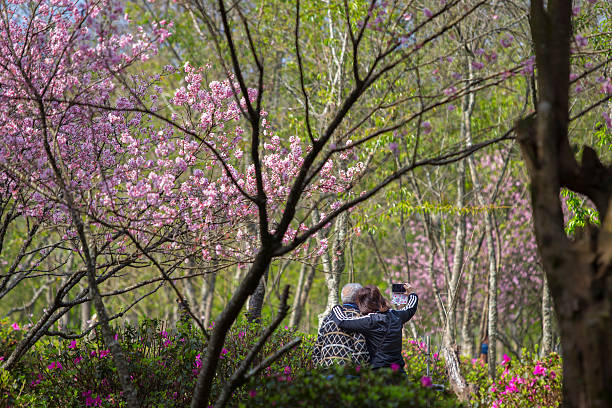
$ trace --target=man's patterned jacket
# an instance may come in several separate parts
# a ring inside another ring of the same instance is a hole
[[[337,364],[342,365],[346,364],[363,365],[367,365],[369,361],[369,354],[367,350],[364,336],[359,333],[349,333],[342,331],[332,319],[331,314],[325,317],[318,332],[318,336],[313,351],[313,359],[316,365],[325,367]],[[346,303],[341,307],[347,315],[357,317],[361,315],[356,305],[351,303]]]

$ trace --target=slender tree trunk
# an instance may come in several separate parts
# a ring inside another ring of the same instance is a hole
[[[293,301],[292,310],[290,318],[289,327],[294,328],[298,325],[301,315],[301,310],[300,306],[302,294],[304,290],[308,266],[306,263],[302,263],[301,267],[297,286]]]
[[[340,278],[345,266],[344,256],[348,225],[348,214],[344,213],[339,215],[334,224],[334,229],[335,235],[331,250],[332,256],[329,255],[330,250],[325,250],[321,255],[321,259],[328,292],[327,302],[326,307],[323,312],[318,315],[319,321],[319,326],[331,310],[333,306],[339,304],[339,286]],[[313,221],[318,224],[320,217],[319,212],[315,209],[313,212]],[[325,239],[323,230],[317,233],[317,237],[319,244]]]
[[[447,315],[443,338],[442,353],[444,357],[445,365],[451,387],[457,396],[463,401],[469,401],[469,394],[466,382],[459,368],[459,359],[456,341],[456,315],[459,281],[463,265],[466,230],[466,219],[462,209],[465,205],[465,162],[461,161],[458,166],[459,177],[457,183],[457,206],[460,212],[455,240],[452,269],[450,273],[450,280],[447,280]],[[471,140],[471,120],[474,104],[474,95],[471,91],[463,97],[462,106],[462,112],[461,135],[463,140]],[[471,64],[465,63],[469,68],[471,74]]]
[[[542,357],[546,356],[552,352],[552,300],[546,275],[543,272],[542,297],[542,339],[540,353]]]
[[[255,322],[260,321],[261,317],[268,278],[269,272],[269,266],[261,278],[259,283],[255,291],[251,296],[248,303],[247,318],[248,322]]]
[[[471,311],[472,298],[474,289],[474,276],[473,263],[470,261],[470,266],[467,270],[467,283],[466,292],[461,329],[461,344],[460,351],[462,355],[472,357],[474,353],[472,336],[470,330],[472,320]]]
[[[202,287],[202,301],[200,309],[200,313],[203,319],[203,323],[204,327],[208,327],[211,322],[212,311],[214,302],[214,296],[216,281],[217,273],[215,269],[213,271],[207,274],[204,280]],[[216,263],[213,267],[216,269]]]
[[[316,265],[318,261],[318,258],[315,258],[314,264],[309,268],[304,284],[297,308],[295,311],[295,318],[293,327],[298,328],[302,319],[310,291],[314,278],[316,271]],[[309,314],[305,317],[309,320]],[[294,319],[293,314],[291,319]]]

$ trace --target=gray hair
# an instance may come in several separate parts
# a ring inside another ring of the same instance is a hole
[[[341,297],[342,303],[354,303],[355,300],[354,297],[357,291],[362,288],[362,285],[358,283],[349,283],[343,286],[341,293]]]

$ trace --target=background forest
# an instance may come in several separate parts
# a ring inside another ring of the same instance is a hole
[[[117,376],[128,406],[139,406],[129,378],[142,368],[130,366],[122,353],[136,352],[146,330],[166,335],[151,338],[151,355],[182,354],[194,388],[176,391],[195,406],[203,406],[213,394],[220,407],[259,373],[246,373],[252,362],[301,343],[272,366],[286,376],[299,369],[312,369],[306,353],[320,321],[339,300],[339,289],[347,282],[378,285],[389,296],[392,282],[410,282],[420,295],[419,311],[405,328],[406,358],[416,360],[414,382],[426,375],[446,384],[462,401],[478,399],[490,407],[505,398],[507,406],[527,406],[496,393],[489,381],[505,376],[513,361],[522,361],[531,376],[561,368],[558,353],[565,358],[561,321],[555,316],[571,279],[550,286],[549,252],[534,231],[533,187],[538,179],[521,137],[522,122],[541,120],[537,104],[549,96],[543,76],[549,72],[538,41],[556,41],[565,32],[537,28],[569,13],[566,76],[567,149],[560,152],[584,158],[592,153],[607,176],[587,177],[596,186],[606,186],[612,152],[611,8],[607,1],[546,2],[465,0],[381,1],[141,1],[84,1],[1,2],[0,80],[0,251],[0,315],[3,319],[2,365],[15,371],[42,340],[73,353],[82,346],[102,361],[101,349],[113,356],[104,363]],[[556,194],[564,239],[574,243],[604,228],[608,199],[561,177]],[[263,396],[250,385],[235,394],[254,403]],[[476,362],[483,339],[489,338],[489,365]],[[85,387],[74,394],[94,405],[94,395]],[[575,404],[566,398],[567,406],[602,406],[587,398]],[[610,258],[602,266],[604,283],[610,281]],[[226,388],[213,381],[216,372],[229,380]],[[189,351],[174,349],[188,337]],[[560,402],[560,379],[555,387],[555,403]],[[609,241],[596,252],[609,254]],[[480,390],[469,385],[484,381]],[[590,289],[602,283],[593,278]]]

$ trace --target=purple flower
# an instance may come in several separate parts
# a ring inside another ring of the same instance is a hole
[[[423,387],[429,388],[433,385],[431,377],[425,376],[424,375],[421,379],[421,383]]]
[[[392,153],[397,153],[398,149],[398,143],[394,142],[390,142],[388,146]]]
[[[102,358],[103,358],[110,354],[110,350],[100,350],[99,357]]]
[[[473,61],[471,64],[473,68],[477,70],[482,70],[480,69],[484,68],[484,63],[477,61]]]
[[[219,359],[223,359],[226,354],[228,354],[229,351],[225,348],[222,349]]]
[[[76,347],[76,340],[72,340],[70,343],[68,348],[71,349],[77,348]]]
[[[510,34],[505,37],[501,39],[500,40],[500,44],[503,46],[501,47],[507,48],[511,45],[514,39],[514,37]]]
[[[606,125],[610,131],[611,129],[612,131],[612,119],[608,113],[606,112],[602,112],[602,116],[603,116],[605,123],[606,121]]]
[[[578,47],[584,47],[588,45],[588,40],[580,35],[576,35],[575,40]]]
[[[245,331],[240,331],[238,334],[238,338],[241,339],[246,335]]]
[[[432,11],[430,9],[426,8],[425,9],[424,7],[423,12],[427,18],[431,18],[433,15]]]
[[[428,121],[426,121],[422,123],[423,132],[424,134],[428,134],[431,133],[432,130],[432,126],[430,122]]]
[[[449,96],[456,93],[457,91],[457,89],[453,86],[450,87],[445,89],[444,89],[443,93],[447,96]]]
[[[284,370],[284,374],[288,375],[291,374],[291,367],[289,366],[285,366]]]

